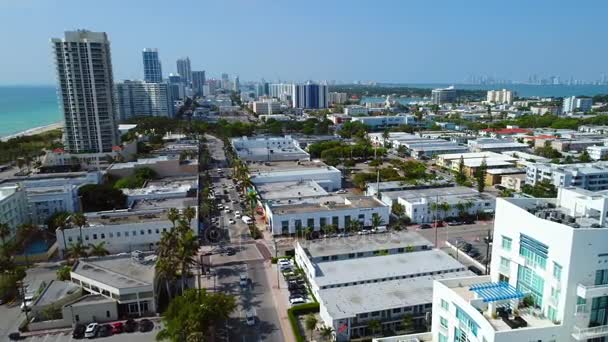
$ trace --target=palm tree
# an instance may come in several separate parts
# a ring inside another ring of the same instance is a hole
[[[333,328],[328,326],[324,326],[319,329],[319,332],[322,338],[329,342],[333,340]]]
[[[436,221],[438,219],[438,215],[437,214],[439,207],[438,203],[434,202],[433,201],[430,205],[430,208],[433,213],[433,217]]]
[[[60,229],[62,234],[63,246],[62,257],[64,258],[66,257],[67,245],[65,234],[64,230],[65,230],[68,223],[68,217],[62,215],[58,215],[55,219],[54,225]]]
[[[254,218],[255,212],[255,208],[257,205],[257,194],[254,192],[256,191],[251,191],[247,193],[247,198],[249,202],[250,206],[251,214],[253,220]]]
[[[466,208],[465,203],[461,202],[459,202],[455,204],[455,206],[457,209],[461,218],[465,216],[466,216]]]
[[[402,319],[402,323],[404,330],[408,331],[409,330],[413,327],[413,318],[411,314],[405,314]]]
[[[89,247],[90,251],[88,254],[91,256],[104,256],[110,254],[108,250],[105,247],[106,242],[104,241],[101,242],[97,244],[90,244]]]
[[[79,237],[80,241],[83,241],[82,232],[82,227],[86,226],[87,222],[86,216],[84,214],[80,213],[75,213],[72,217],[71,219],[73,224],[79,227]]]
[[[190,267],[195,261],[194,257],[198,251],[198,247],[196,239],[190,229],[183,234],[179,238],[177,246],[177,251],[176,255],[180,267],[181,273],[181,293],[183,294],[185,290],[185,279]]]
[[[191,223],[194,218],[195,218],[196,214],[196,210],[192,207],[189,206],[184,209],[183,210],[183,217],[188,221],[188,225],[191,226]]]
[[[75,260],[81,257],[86,257],[87,253],[86,248],[80,240],[76,244],[72,243],[71,242],[69,246],[67,252],[68,257],[69,257]]]
[[[318,320],[314,314],[308,314],[305,318],[305,326],[306,330],[310,331],[310,339],[312,342],[313,338],[313,332],[318,322]]]
[[[155,273],[159,280],[163,280],[165,284],[167,294],[169,301],[172,299],[171,283],[173,283],[175,279],[175,272],[176,268],[174,264],[170,259],[166,258],[159,258],[155,266]]]
[[[383,219],[380,215],[376,214],[374,214],[373,213],[371,222],[372,226],[373,229],[377,229],[380,226],[384,225],[385,223]]]
[[[67,265],[66,265],[64,266],[63,266],[56,271],[57,279],[61,281],[69,280],[71,276],[70,271],[71,273],[71,267]]]
[[[176,208],[170,208],[167,213],[167,219],[171,221],[174,229],[176,225],[175,223],[179,218],[180,217],[179,212]]]
[[[9,225],[6,223],[0,223],[0,239],[2,240],[2,244],[5,244],[6,242],[6,238],[10,236],[11,235],[11,231]]]
[[[439,208],[443,214],[444,219],[447,215],[447,214],[451,207],[447,202],[441,202],[443,203],[439,204]]]

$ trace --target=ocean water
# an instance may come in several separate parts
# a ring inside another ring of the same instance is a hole
[[[0,86],[0,137],[24,131],[28,129],[47,125],[61,121],[61,118],[55,86]]]

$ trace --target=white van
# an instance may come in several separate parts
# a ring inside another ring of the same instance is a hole
[[[253,222],[253,221],[250,217],[246,216],[242,216],[242,221],[246,224],[252,224]]]
[[[378,227],[372,230],[375,233],[383,233],[387,232],[387,227],[385,226],[378,226]]]

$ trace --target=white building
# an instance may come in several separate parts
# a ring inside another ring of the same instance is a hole
[[[562,112],[565,114],[570,114],[579,111],[584,113],[590,111],[592,107],[593,103],[593,99],[589,97],[580,97],[573,96],[564,98]]]
[[[566,187],[573,186],[594,191],[608,189],[608,162],[600,161],[591,163],[565,164],[567,165],[544,163],[532,163],[527,166],[526,173],[526,184],[534,185],[544,180],[552,184],[556,187]]]
[[[247,161],[275,161],[298,160],[309,160],[309,154],[300,148],[295,140],[290,136],[282,137],[256,137],[252,138],[246,137],[231,139],[231,144],[240,159]]]
[[[293,84],[281,83],[277,83],[275,84],[269,84],[269,95],[274,98],[281,99],[279,100],[284,100],[288,97],[291,97],[293,92],[294,85]]]
[[[115,311],[117,306],[118,317],[123,317],[128,315],[137,316],[144,316],[156,314],[157,308],[157,283],[155,279],[155,271],[156,255],[135,252],[130,255],[120,255],[98,258],[80,259],[72,266],[71,281],[89,293],[102,296],[112,301]]]
[[[608,146],[590,146],[586,149],[591,159],[598,161],[599,160],[606,160],[608,157]]]
[[[381,192],[381,198],[383,202],[392,205],[395,201],[404,207],[405,214],[415,223],[426,223],[431,222],[436,219],[440,220],[449,217],[458,217],[462,214],[475,215],[478,213],[493,213],[495,209],[495,198],[485,193],[480,193],[473,189],[466,187],[458,186],[454,187],[436,188]],[[447,209],[440,206],[444,204],[448,205]]]
[[[529,146],[526,144],[515,142],[509,139],[487,138],[478,138],[480,139],[472,140],[468,141],[468,145],[472,152],[483,152],[487,151],[492,152],[515,151],[524,151],[529,150]]]
[[[431,243],[414,232],[390,232],[390,233],[341,238],[329,238],[317,240],[296,242],[295,259],[307,278],[312,292],[319,301],[322,324],[334,329],[334,336],[337,341],[344,341],[372,335],[367,323],[373,320],[378,320],[384,330],[397,331],[401,329],[403,317],[407,315],[412,318],[413,328],[419,329],[424,327],[432,304],[432,280],[473,275],[463,265],[440,250],[434,250]]]
[[[608,206],[608,194],[604,192],[594,192],[573,188],[559,189],[558,199],[498,199],[497,204],[490,275],[486,276],[436,281],[434,286],[432,336],[432,341],[485,341],[489,342],[532,341],[603,341],[608,334],[608,316],[604,315],[607,305],[608,274],[606,248],[608,236],[606,217]]]
[[[168,210],[174,208],[181,210],[189,206],[196,208],[196,198],[163,198],[158,200],[143,200],[137,201],[128,209],[90,213],[85,214],[88,224],[82,229],[75,227],[56,231],[58,247],[62,256],[68,247],[81,239],[85,246],[105,242],[105,248],[111,253],[117,253],[130,252],[136,250],[150,251],[156,248],[163,232],[172,229],[173,225],[167,216]],[[191,228],[195,236],[198,235],[197,217],[191,223]]]
[[[509,90],[503,89],[501,90],[491,90],[487,92],[487,102],[497,104],[513,104],[513,92]]]
[[[329,92],[328,95],[328,101],[330,105],[335,104],[342,104],[346,102],[347,100],[347,93],[333,92]]]
[[[312,180],[327,191],[334,191],[342,187],[342,175],[340,171],[333,166],[329,166],[321,162],[316,161],[302,162],[273,162],[268,165],[250,165],[249,169],[250,173],[250,179],[253,184],[257,186],[262,184],[284,182],[300,182]]]
[[[198,163],[196,159],[188,160],[180,160],[179,155],[162,155],[151,158],[142,158],[132,162],[118,163],[113,164],[105,171],[109,174],[118,177],[126,177],[134,174],[139,169],[148,168],[155,172],[157,177],[166,177],[187,176],[196,175],[198,172]]]
[[[365,227],[371,226],[372,216],[378,215],[385,223],[389,222],[390,207],[374,197],[362,196],[357,197],[333,195],[329,196],[303,197],[266,201],[265,210],[269,229],[274,235],[293,234],[309,226],[316,232],[326,225],[333,225],[340,229],[344,229],[351,221],[357,220]]]
[[[368,110],[365,106],[357,105],[349,105],[344,107],[344,114],[352,116],[364,116],[368,114]]]
[[[261,114],[275,114],[280,113],[282,112],[281,107],[281,103],[276,101],[264,100],[266,101],[256,101],[252,102],[252,107],[253,112],[260,115]]]
[[[170,101],[168,85],[165,83],[150,83],[142,81],[134,81],[126,80],[116,85],[116,90],[118,110],[120,120],[126,120],[140,116],[164,116],[166,117],[171,115]]]
[[[360,122],[372,129],[379,129],[389,127],[393,127],[403,125],[412,125],[416,123],[416,117],[412,115],[396,115],[394,116],[368,116],[354,117],[350,120],[353,122]]]
[[[9,239],[15,236],[15,233],[19,225],[30,221],[28,213],[27,199],[23,190],[23,189],[16,185],[11,186],[4,186],[0,187],[0,223],[7,224],[10,231]]]
[[[443,88],[433,89],[431,95],[431,103],[439,105],[447,103],[452,103],[456,101],[456,89],[452,86],[447,88]]]
[[[89,152],[111,152],[113,147],[120,144],[117,127],[119,118],[116,112],[112,66],[110,50],[110,42],[105,32],[77,31],[66,31],[63,39],[55,38],[51,40],[56,67],[59,91],[58,91],[64,122],[64,145],[67,151],[76,153]]]

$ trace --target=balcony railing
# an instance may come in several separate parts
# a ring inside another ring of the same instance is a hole
[[[571,336],[578,341],[607,336],[608,336],[608,325],[603,325],[601,326],[592,327],[586,328],[582,328],[575,326]]]
[[[577,287],[577,295],[585,299],[592,298],[604,296],[608,296],[608,284],[596,285],[585,285],[579,283]]]
[[[502,263],[499,267],[499,272],[504,274],[506,275],[510,275],[510,266],[502,265]]]

